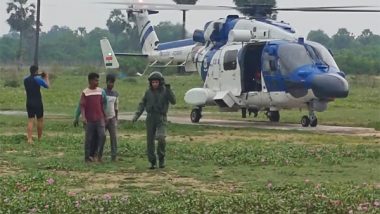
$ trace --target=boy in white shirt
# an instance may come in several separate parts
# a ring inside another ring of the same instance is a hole
[[[114,90],[113,89],[116,79],[114,75],[109,73],[106,77],[106,81],[107,87],[103,89],[106,93],[108,103],[107,104],[107,109],[105,113],[106,115],[106,127],[105,127],[108,131],[110,135],[111,145],[111,159],[112,161],[116,161],[117,151],[117,128],[118,114],[119,96],[118,92]],[[103,150],[103,147],[98,149]],[[98,151],[101,152],[103,151]]]

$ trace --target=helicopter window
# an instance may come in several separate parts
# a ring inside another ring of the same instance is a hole
[[[269,63],[270,70],[273,72],[277,71],[277,64],[276,60],[270,60]]]
[[[226,51],[224,55],[224,60],[223,67],[224,65],[224,70],[235,70],[237,66],[237,64],[236,60],[238,51],[236,50],[232,50],[230,51]]]
[[[307,51],[303,45],[292,43],[288,44],[284,44],[280,45],[278,50],[279,62],[281,69],[282,74],[287,74],[292,72],[298,68],[304,65],[308,65],[313,64],[313,61],[310,55]]]
[[[318,54],[313,47],[312,47],[308,45],[305,46],[305,47],[307,50],[309,54],[312,59],[317,60],[320,58]]]
[[[311,46],[313,49],[317,54],[319,59],[321,60],[331,67],[333,67],[338,68],[338,67],[335,61],[332,56],[332,55],[325,47],[318,43],[310,41],[309,40],[306,44]]]
[[[273,73],[277,70],[276,67],[277,66],[276,59],[275,57],[270,55],[266,52],[264,52],[263,55],[263,70],[268,72]]]

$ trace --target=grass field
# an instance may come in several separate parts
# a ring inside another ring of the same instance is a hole
[[[329,104],[327,111],[321,113],[317,113],[319,124],[332,125],[343,125],[369,127],[380,129],[380,112],[379,108],[380,86],[380,77],[368,76],[349,76],[350,90],[349,97],[345,99],[339,99]],[[65,70],[61,68],[55,72],[51,72],[53,77],[51,90],[43,90],[45,112],[53,114],[60,113],[72,115],[78,102],[81,91],[87,86],[87,78],[86,73],[74,70]],[[121,106],[121,111],[135,111],[140,100],[147,86],[147,82],[146,77],[130,77],[125,79],[117,81],[115,89],[120,92]],[[176,94],[178,102],[176,106],[172,107],[171,113],[189,114],[192,107],[186,104],[183,99],[185,92],[194,87],[200,87],[202,84],[198,75],[194,74],[183,76],[170,76],[166,77],[168,83],[170,83]],[[23,87],[13,88],[3,87],[5,80],[11,76],[10,72],[2,71],[0,74],[0,110],[18,110],[25,111],[25,93]],[[296,109],[294,110],[284,110],[280,112],[281,116],[280,121],[285,122],[299,123],[302,116],[308,113],[306,110],[300,111]],[[213,112],[212,117],[226,118],[241,118],[241,112],[231,113],[218,113],[217,107],[208,107],[203,110]],[[262,112],[256,120],[261,120],[266,121],[268,120]],[[103,73],[101,77],[101,86],[105,86],[105,77]],[[18,81],[22,84],[21,78],[21,74]],[[24,71],[23,75],[27,75],[27,71]],[[93,71],[98,71],[95,67]]]
[[[350,136],[290,131],[261,130],[253,128],[223,128],[172,124],[168,124],[167,168],[149,171],[145,153],[145,126],[143,121],[133,125],[128,121],[121,121],[119,127],[119,161],[111,163],[109,141],[106,143],[104,163],[84,164],[83,159],[83,129],[71,127],[72,114],[77,103],[81,89],[86,86],[86,76],[78,74],[57,73],[50,90],[44,91],[44,101],[47,114],[44,139],[31,146],[26,144],[24,116],[0,116],[0,213],[218,213],[380,213],[380,138],[373,136]],[[380,80],[375,77],[359,76],[350,78],[351,89],[349,98],[332,103],[328,111],[319,114],[321,123],[372,127],[379,127],[380,117],[378,107]],[[146,79],[137,78],[117,81],[117,89],[122,96],[122,111],[134,111],[140,97],[146,87]],[[186,105],[182,98],[186,90],[199,84],[198,77],[191,76],[167,77],[178,97],[179,104],[171,109],[178,114],[188,113],[191,107]],[[0,109],[5,110],[24,110],[24,93],[22,88],[0,88]],[[302,114],[298,111],[283,111],[282,121],[297,122]],[[212,117],[223,117],[223,113],[217,113],[215,108],[210,108]],[[226,117],[239,118],[239,112]],[[259,120],[265,119],[262,115]]]

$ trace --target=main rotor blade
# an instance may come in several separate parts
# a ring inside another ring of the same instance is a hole
[[[363,12],[367,13],[372,12],[380,12],[380,8],[379,10],[375,10],[357,9],[327,9],[309,8],[273,8],[274,11],[291,11],[308,12]]]
[[[338,9],[355,8],[367,8],[376,7],[380,7],[380,6],[370,6],[358,5],[354,6],[350,5],[352,6],[330,6],[314,7],[301,7],[285,8],[273,8],[277,10],[288,9]]]
[[[238,10],[245,10],[258,9],[262,8],[263,10],[274,11],[288,11],[311,12],[380,12],[380,9],[358,9],[361,8],[369,8],[380,7],[380,6],[365,6],[361,5],[351,6],[335,6],[313,7],[305,7],[283,8],[270,8],[270,5],[253,5],[241,7],[229,6],[223,6],[201,5],[174,4],[154,3],[147,3],[125,2],[97,2],[101,4],[120,5],[130,6],[134,9],[160,10],[229,10],[233,9]],[[122,9],[127,9],[126,7]]]
[[[119,5],[132,6],[133,8],[140,9],[145,9],[166,10],[225,10],[238,9],[239,7],[222,6],[202,5],[196,5],[176,4],[171,4],[151,3],[142,3],[122,2],[99,2],[97,3],[102,4]]]

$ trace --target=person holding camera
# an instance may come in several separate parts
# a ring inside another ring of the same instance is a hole
[[[155,169],[156,167],[157,160],[155,152],[155,138],[158,142],[157,149],[157,154],[159,162],[159,167],[164,169],[165,165],[166,139],[165,141],[166,133],[166,129],[167,115],[169,103],[175,105],[176,101],[175,95],[171,89],[169,84],[165,84],[164,78],[162,74],[157,71],[153,71],[149,76],[149,89],[147,89],[144,95],[132,120],[133,123],[136,122],[145,109],[147,113],[146,121],[147,143],[147,153],[148,159],[151,165],[149,169]]]
[[[32,134],[33,130],[33,126],[35,118],[37,118],[37,128],[38,140],[40,140],[42,136],[43,124],[43,116],[44,112],[42,98],[40,90],[40,87],[49,88],[49,81],[48,74],[43,72],[40,75],[38,72],[38,66],[32,65],[30,68],[30,75],[24,79],[24,85],[26,93],[26,108],[28,116],[27,135],[27,140],[29,144],[33,144]]]

